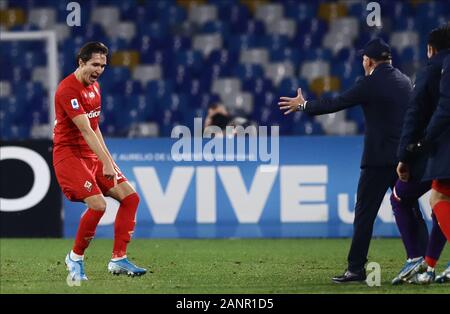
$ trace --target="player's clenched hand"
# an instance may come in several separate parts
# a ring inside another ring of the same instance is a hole
[[[287,97],[280,97],[280,101],[278,103],[280,111],[281,110],[286,110],[285,115],[286,115],[299,110],[299,105],[304,103],[306,101],[305,100],[301,92],[301,91],[300,87],[297,91],[297,96],[293,98]]]
[[[399,177],[400,180],[406,182],[409,180],[410,175],[409,166],[406,164],[402,162],[399,162],[397,168],[397,173]]]
[[[107,162],[103,164],[103,174],[106,178],[110,180],[114,180],[114,185],[116,185],[116,177],[117,173],[113,166],[111,162]]]

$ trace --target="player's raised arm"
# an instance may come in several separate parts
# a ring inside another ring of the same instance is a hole
[[[92,129],[86,114],[76,115],[72,120],[77,127],[80,131],[87,144],[98,157],[103,164],[103,175],[109,179],[115,179],[116,173],[109,155],[103,147],[101,142],[98,138],[96,134]]]

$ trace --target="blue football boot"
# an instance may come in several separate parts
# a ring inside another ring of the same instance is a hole
[[[66,267],[69,272],[72,281],[87,281],[88,279],[84,271],[84,264],[83,260],[75,261],[70,258],[70,253],[66,255],[65,261]]]
[[[443,283],[450,282],[450,262],[447,264],[447,268],[440,274],[436,277],[435,282],[438,283]]]
[[[394,285],[398,285],[408,281],[408,280],[416,274],[421,273],[427,269],[427,266],[425,260],[421,256],[420,258],[414,261],[408,260],[406,262],[396,277],[392,280],[392,284]]]
[[[116,275],[125,274],[132,277],[144,275],[147,271],[145,268],[142,268],[137,266],[130,262],[127,258],[124,258],[117,261],[113,261],[111,260],[108,265],[108,271],[111,273]]]

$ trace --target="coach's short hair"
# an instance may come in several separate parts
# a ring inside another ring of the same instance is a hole
[[[78,66],[78,64],[80,59],[84,62],[86,62],[92,58],[92,54],[94,53],[98,53],[103,54],[106,56],[108,56],[109,49],[102,43],[100,42],[88,42],[81,48],[77,55],[76,60]]]
[[[447,24],[434,29],[430,32],[428,36],[427,43],[438,51],[439,51],[450,48],[450,25],[448,22]]]

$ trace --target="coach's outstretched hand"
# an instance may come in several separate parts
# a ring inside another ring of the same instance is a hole
[[[302,88],[298,88],[297,92],[297,96],[295,98],[285,97],[280,97],[280,101],[278,103],[280,111],[281,110],[287,110],[287,111],[283,113],[286,115],[296,111],[300,111],[300,107],[299,105],[305,104],[305,100],[302,94],[301,89]]]

